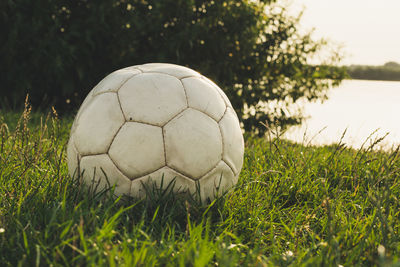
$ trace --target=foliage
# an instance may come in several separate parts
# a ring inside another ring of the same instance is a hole
[[[264,129],[259,122],[286,124],[299,122],[300,116],[290,111],[290,106],[301,98],[312,100],[323,97],[330,85],[337,85],[344,76],[344,71],[339,68],[332,73],[325,68],[310,65],[310,60],[328,45],[323,41],[312,41],[310,32],[303,35],[298,32],[298,18],[290,16],[284,7],[271,1],[229,0],[225,1],[203,0],[100,0],[95,2],[83,0],[37,0],[14,0],[0,2],[0,29],[3,34],[0,41],[0,79],[2,95],[6,97],[2,104],[15,105],[29,93],[34,106],[56,104],[57,111],[65,111],[77,106],[92,87],[109,72],[126,66],[152,62],[168,62],[189,66],[216,81],[227,93],[243,122],[245,130]],[[341,58],[335,53],[330,53],[323,63],[329,65],[335,64]],[[278,102],[273,108],[265,108],[265,103]]]
[[[399,147],[387,152],[373,149],[377,141],[357,151],[348,148],[341,142],[331,146],[317,147],[295,144],[282,140],[270,130],[266,138],[246,137],[246,146],[244,166],[237,185],[231,192],[211,203],[204,205],[169,194],[156,191],[148,201],[131,201],[109,197],[113,189],[96,195],[68,177],[65,156],[65,145],[72,120],[58,120],[55,114],[35,123],[30,122],[29,107],[13,130],[5,122],[15,119],[15,113],[1,113],[0,119],[0,260],[3,266],[61,265],[72,266],[94,265],[99,266],[152,266],[156,265],[185,266],[238,266],[284,266],[293,265],[330,266],[389,265],[400,261],[399,237],[400,187],[398,171],[400,166]]]
[[[396,62],[392,61],[388,61],[390,62],[386,62],[383,66],[389,68],[395,68],[400,69],[400,64]]]
[[[351,78],[356,79],[379,80],[400,81],[400,64],[393,62],[388,62],[381,66],[372,66],[356,65],[352,65],[347,67],[347,71]]]

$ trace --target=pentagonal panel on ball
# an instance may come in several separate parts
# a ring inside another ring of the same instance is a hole
[[[146,195],[146,190],[171,190],[175,193],[183,193],[185,192],[194,193],[196,189],[195,182],[191,179],[187,177],[182,174],[175,171],[168,167],[164,167],[152,173],[136,179],[132,181],[131,192],[131,196],[142,198]]]
[[[160,126],[164,125],[165,123],[187,107],[185,92],[181,82],[176,78],[169,75],[157,73],[144,73],[135,76],[125,83],[120,89],[118,93],[120,98],[121,105],[127,121],[135,121],[148,123]]]
[[[236,176],[240,171],[243,165],[244,145],[244,141],[239,122],[236,115],[232,109],[228,108],[225,114],[219,123],[222,135],[224,142],[224,148],[223,159],[232,169]]]
[[[186,90],[188,101],[188,106],[204,112],[210,116],[217,121],[221,118],[224,113],[226,106],[222,97],[216,88],[211,85],[203,79],[196,77],[190,77],[181,80]]]
[[[86,185],[90,187],[97,192],[107,189],[115,185],[115,189],[114,194],[118,196],[123,195],[129,195],[130,192],[131,182],[125,175],[121,173],[106,154],[102,154],[100,155],[86,156],[81,159],[80,164],[80,170],[82,174],[83,180]]]
[[[210,117],[199,111],[189,108],[168,123],[164,128],[166,156],[167,165],[188,176],[195,179],[199,178],[213,168],[221,158],[222,150],[222,141],[220,131],[217,123]]]
[[[145,72],[158,72],[163,73],[174,76],[179,79],[192,76],[200,77],[199,73],[189,68],[182,66],[173,64],[163,63],[149,63],[142,65],[138,66],[138,68]]]
[[[131,179],[137,178],[154,171],[164,166],[165,165],[164,148],[162,132],[160,127],[134,122],[126,122],[121,128],[110,147],[108,154],[121,171]]]
[[[106,153],[114,136],[125,120],[120,108],[117,96],[115,93],[104,93],[93,98],[80,113],[80,116],[76,118],[76,128],[73,134],[76,147],[80,154],[83,155],[97,154]]]
[[[235,176],[231,169],[224,161],[220,161],[216,167],[204,176],[199,180],[200,188],[200,192],[201,200],[204,201],[208,199],[213,200],[218,194],[219,196],[224,193],[235,184],[237,183],[237,176]]]
[[[230,101],[223,90],[211,80],[208,78],[204,76],[201,76],[201,78],[207,82],[215,88],[216,88],[219,93],[224,100],[224,101],[226,105],[227,106],[232,108],[231,102]]]
[[[93,94],[95,95],[100,94],[106,92],[117,92],[122,85],[123,84],[130,78],[137,74],[141,73],[141,71],[137,69],[130,67],[126,68],[115,71],[110,74],[97,84],[93,90]]]

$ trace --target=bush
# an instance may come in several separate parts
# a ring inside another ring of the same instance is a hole
[[[345,73],[341,68],[331,71],[327,68],[309,65],[310,59],[327,45],[323,41],[314,42],[309,34],[301,35],[297,31],[298,19],[288,15],[285,9],[269,1],[228,0],[224,1],[202,0],[99,0],[94,2],[85,0],[36,0],[10,0],[0,2],[0,29],[4,34],[0,46],[1,91],[10,106],[14,106],[25,98],[25,94],[29,93],[34,106],[56,105],[58,111],[67,111],[78,106],[83,98],[97,82],[107,74],[122,67],[151,62],[168,62],[189,66],[216,81],[227,93],[242,120],[245,129],[264,131],[260,122],[287,124],[299,122],[301,117],[286,108],[303,97],[312,100],[325,96],[326,89],[339,83]],[[339,59],[334,52],[324,63],[331,65]],[[264,102],[278,101],[274,109],[265,109]]]

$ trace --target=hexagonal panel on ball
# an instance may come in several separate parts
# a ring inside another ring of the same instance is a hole
[[[218,124],[210,117],[199,111],[189,108],[168,123],[164,128],[165,145],[166,155],[166,161],[168,166],[194,179],[198,179],[213,168],[214,168],[221,158],[222,154],[222,139]]]

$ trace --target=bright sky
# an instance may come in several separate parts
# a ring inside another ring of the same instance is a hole
[[[302,6],[305,8],[303,18],[301,23],[306,29],[315,28],[315,37],[323,37],[343,45],[346,57],[342,64],[381,65],[388,61],[396,61],[400,63],[400,0],[291,0],[293,10],[300,10]]]

